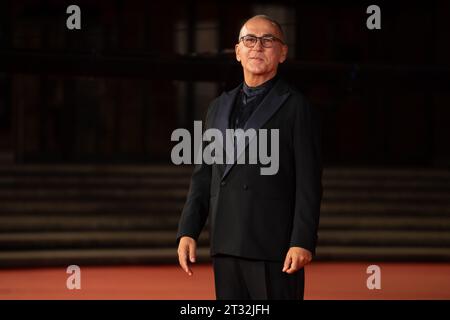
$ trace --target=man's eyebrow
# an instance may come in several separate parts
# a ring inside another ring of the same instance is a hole
[[[260,37],[268,37],[266,36],[276,37],[274,34],[266,33],[268,34],[264,34]],[[258,37],[254,34],[250,33],[245,35],[243,36],[253,36]]]

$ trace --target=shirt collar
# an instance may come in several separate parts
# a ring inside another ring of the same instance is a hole
[[[275,82],[277,78],[277,75],[269,80],[260,85],[255,87],[251,87],[247,85],[244,80],[242,89],[246,96],[250,98],[258,95],[266,93],[272,87]]]

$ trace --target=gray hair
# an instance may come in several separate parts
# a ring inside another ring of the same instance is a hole
[[[240,40],[243,27],[244,27],[247,22],[253,19],[263,19],[268,21],[274,25],[279,31],[284,41],[284,33],[281,24],[277,21],[271,17],[266,15],[260,14],[258,15],[256,15],[246,20],[241,26],[239,33],[238,41]]]

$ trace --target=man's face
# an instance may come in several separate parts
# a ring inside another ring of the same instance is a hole
[[[241,40],[235,47],[236,59],[241,62],[245,73],[255,76],[260,76],[276,74],[278,64],[285,61],[288,49],[287,46],[278,41],[274,41],[272,48],[267,48],[263,47],[260,40],[258,40],[253,48],[247,48]],[[260,37],[270,35],[282,39],[282,36],[276,26],[266,19],[256,18],[248,21],[244,26],[241,31],[240,37],[248,35],[252,35]]]

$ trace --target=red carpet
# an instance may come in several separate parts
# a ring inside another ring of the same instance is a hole
[[[214,299],[213,273],[210,265],[195,265],[193,277],[187,276],[177,265],[168,265],[164,266],[141,266],[81,267],[81,290],[69,290],[65,287],[68,276],[65,268],[31,269],[0,269],[0,299],[160,299]],[[306,267],[306,278],[305,299],[450,299],[450,264],[414,263],[384,263],[378,264],[381,268],[381,290],[369,290],[366,286],[366,280],[369,276],[365,269],[372,263],[333,263],[317,262]]]

